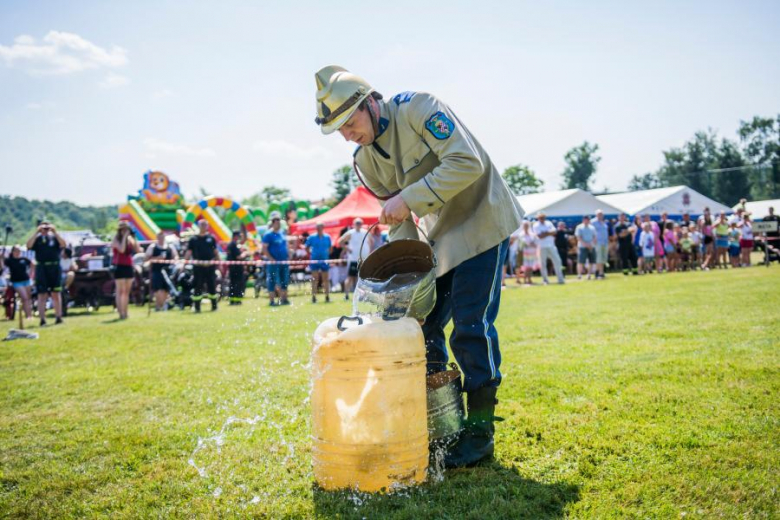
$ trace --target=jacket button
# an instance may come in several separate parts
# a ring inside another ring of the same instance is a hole
[[[434,204],[431,202],[429,202],[428,205],[430,207],[432,207]]]
[[[414,160],[415,164],[419,164],[420,160],[419,162],[419,159],[416,159]]]

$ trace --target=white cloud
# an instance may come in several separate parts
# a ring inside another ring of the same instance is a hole
[[[18,66],[29,73],[37,75],[58,75],[79,72],[89,69],[121,67],[127,63],[127,50],[117,46],[106,49],[96,45],[76,34],[57,31],[49,31],[39,44],[31,35],[21,35],[15,38],[11,46],[0,45],[0,59],[10,67]]]
[[[162,153],[164,154],[203,157],[212,157],[216,156],[215,150],[208,148],[194,148],[186,145],[170,143],[158,139],[150,138],[146,138],[143,142],[148,151],[153,153],[147,155],[147,157],[155,157],[154,153]]]
[[[152,94],[152,98],[156,100],[158,100],[174,96],[175,94],[174,92],[168,89],[162,89],[164,90],[157,91]]]
[[[31,102],[29,103],[27,103],[26,108],[32,110],[38,110],[44,107],[43,106],[41,103]]]
[[[253,149],[266,155],[273,156],[279,156],[287,158],[293,158],[308,159],[320,157],[329,157],[332,153],[322,146],[304,147],[299,146],[284,140],[261,140],[254,143]]]
[[[113,73],[110,73],[100,82],[98,84],[101,88],[108,89],[116,88],[124,86],[129,83],[129,79],[123,76]]]

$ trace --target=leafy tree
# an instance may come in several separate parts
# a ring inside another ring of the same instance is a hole
[[[538,178],[534,172],[528,167],[524,165],[514,165],[505,169],[502,176],[511,190],[516,195],[521,195],[525,194],[538,193],[544,182]]]
[[[38,221],[44,218],[49,219],[61,230],[90,229],[98,235],[105,236],[115,229],[118,212],[117,206],[88,207],[79,206],[67,201],[58,202],[31,200],[21,197],[6,196],[0,196],[0,233],[5,239],[5,226],[10,226],[13,230],[8,237],[9,244],[24,243],[34,231]]]
[[[599,148],[597,144],[591,144],[586,141],[581,145],[570,149],[564,156],[567,165],[562,175],[564,181],[562,185],[562,189],[570,189],[577,188],[590,191],[593,177],[597,170],[597,166],[601,159],[596,154]]]
[[[634,175],[631,179],[628,185],[628,191],[640,191],[662,187],[660,179],[658,177],[657,173],[652,172],[648,172],[642,175]]]
[[[344,165],[333,172],[331,184],[334,190],[333,197],[335,203],[339,203],[357,187],[360,183],[354,170],[351,165]]]
[[[749,179],[751,187],[750,196],[755,200],[770,199],[780,197],[780,114],[775,119],[771,118],[754,117],[750,122],[741,121],[738,133],[747,160],[754,166],[749,173]]]
[[[746,162],[737,144],[727,139],[723,139],[718,149],[718,171],[711,172],[712,197],[730,207],[734,206],[740,199],[747,196],[750,191],[746,166]]]
[[[287,199],[291,197],[291,191],[287,188],[283,188],[271,185],[263,188],[260,193],[264,198],[266,202],[281,201]]]

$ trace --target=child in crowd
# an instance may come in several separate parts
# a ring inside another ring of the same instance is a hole
[[[693,256],[693,252],[697,246],[694,243],[687,228],[682,228],[682,237],[679,242],[681,253],[681,266],[682,270],[686,270],[690,269],[692,270],[696,262]]]
[[[732,268],[740,267],[741,248],[740,250],[740,232],[737,226],[738,222],[733,222],[729,224],[728,235],[728,246],[729,258]]]
[[[538,239],[534,233],[530,230],[530,222],[524,220],[522,227],[522,231],[520,237],[523,259],[523,267],[524,283],[528,284],[532,284],[531,276],[537,265],[537,255]]]
[[[700,253],[703,246],[703,237],[696,223],[691,223],[689,230],[689,237],[694,245],[691,250],[690,263],[690,269],[695,270],[698,264],[701,255]]]
[[[640,235],[639,242],[641,248],[642,254],[640,258],[640,271],[647,273],[651,273],[656,262],[655,251],[656,253],[656,238],[652,230],[652,226],[650,222],[645,222],[642,227],[642,231]]]

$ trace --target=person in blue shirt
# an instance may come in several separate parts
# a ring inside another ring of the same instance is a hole
[[[285,233],[281,229],[281,215],[277,212],[272,212],[270,216],[271,227],[263,236],[262,240],[263,246],[263,256],[269,261],[287,261],[289,257],[287,242]],[[277,306],[276,295],[280,296],[278,305],[289,305],[287,290],[289,282],[289,265],[272,263],[266,266],[267,280],[267,287],[269,294],[270,306]]]
[[[331,237],[324,233],[324,227],[322,223],[318,223],[316,227],[317,233],[308,237],[305,243],[306,248],[312,261],[310,265],[312,280],[312,303],[317,303],[317,298],[318,286],[323,287],[326,303],[330,302],[329,291],[330,291],[329,272],[329,264],[324,261],[328,259],[332,249],[332,244]]]

